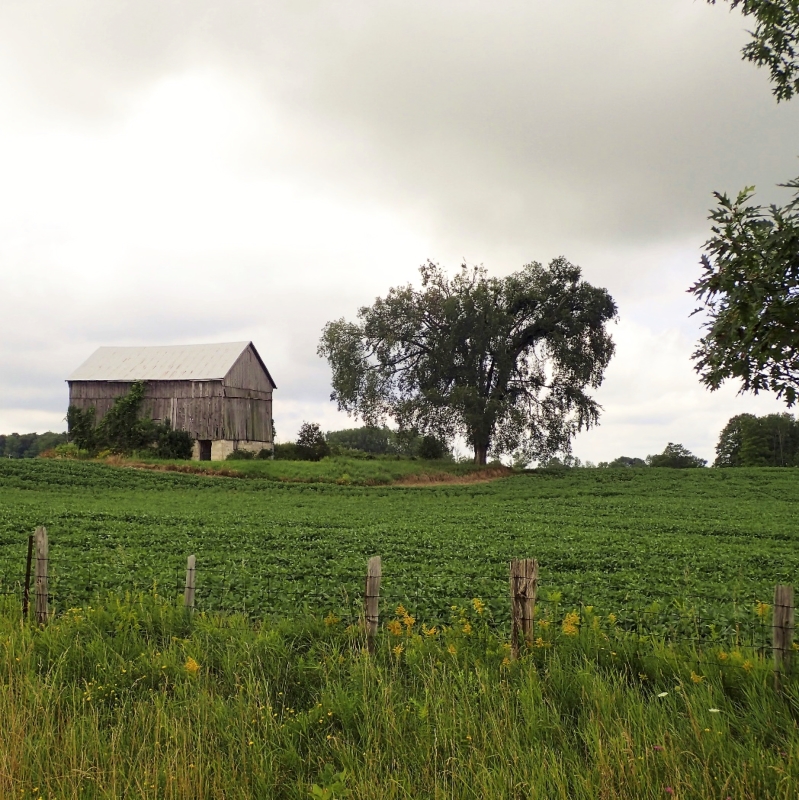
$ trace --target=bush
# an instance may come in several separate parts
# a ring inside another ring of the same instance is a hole
[[[446,446],[442,441],[432,435],[427,435],[422,438],[418,448],[418,456],[423,459],[428,460],[442,460],[448,453]]]
[[[251,460],[255,459],[256,455],[255,453],[249,450],[239,449],[237,448],[226,457],[225,461],[244,460]]]
[[[321,430],[320,426],[316,423],[303,422],[299,430],[296,445],[301,460],[318,461],[330,454],[330,448]]]
[[[301,456],[296,444],[292,442],[276,444],[274,445],[274,458],[277,460],[304,460]]]
[[[85,458],[89,456],[88,452],[84,450],[80,450],[78,446],[74,443],[66,443],[55,446],[56,447],[42,454],[43,457],[50,457],[68,459],[74,459]]]
[[[611,468],[628,468],[643,467],[647,466],[647,462],[640,458],[634,457],[620,456],[606,465]]]
[[[167,422],[162,425],[157,427],[159,428],[156,446],[156,454],[158,458],[169,459],[181,459],[186,460],[191,459],[193,453],[194,441],[193,437],[187,431],[171,429],[171,423]]]
[[[707,461],[694,455],[680,444],[676,444],[669,442],[662,454],[647,456],[646,463],[652,467],[685,468],[696,468],[706,466]]]
[[[343,454],[357,453],[384,454],[397,452],[396,439],[395,433],[387,427],[365,426],[358,428],[326,432],[325,437],[328,444]]]

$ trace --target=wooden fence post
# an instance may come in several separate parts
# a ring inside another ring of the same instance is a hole
[[[776,585],[774,594],[772,639],[775,673],[774,677],[776,690],[780,692],[782,685],[782,675],[790,670],[793,645],[794,623],[794,594],[792,586],[782,585]]]
[[[36,561],[35,572],[36,602],[35,609],[37,622],[42,625],[48,621],[48,541],[46,527],[38,526],[34,535],[35,541]]]
[[[184,597],[184,606],[190,613],[194,613],[195,601],[195,594],[196,562],[195,555],[188,556],[186,575]]]
[[[368,653],[373,653],[375,648],[375,639],[379,624],[379,598],[382,569],[380,556],[375,556],[370,558],[368,562],[364,601],[367,644]]]
[[[34,546],[34,534],[28,536],[28,543],[26,563],[24,588],[23,592],[22,613],[23,619],[27,619],[29,607],[29,597],[31,581],[32,558]]]
[[[515,559],[510,562],[510,582],[512,625],[512,634],[511,641],[513,658],[518,658],[520,650],[520,640],[522,635],[528,646],[533,644],[533,627],[538,575],[538,563],[536,559]]]

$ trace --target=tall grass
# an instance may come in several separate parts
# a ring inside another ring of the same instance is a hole
[[[101,603],[66,613],[42,628],[20,621],[17,606],[0,608],[0,798],[592,798],[794,798],[799,781],[799,691],[792,681],[781,696],[773,691],[769,663],[750,653],[694,652],[652,643],[645,648],[607,623],[583,626],[576,635],[567,625],[552,625],[521,659],[510,662],[507,643],[492,633],[480,603],[453,610],[452,624],[435,630],[421,626],[402,608],[385,624],[374,656],[364,654],[360,629],[331,617],[258,626],[238,616],[188,616],[177,606],[153,596],[108,598]]]
[[[112,458],[108,462],[120,466],[135,466],[166,471],[178,471],[202,474],[257,478],[280,482],[301,483],[322,483],[359,486],[377,486],[398,483],[437,483],[501,477],[512,474],[512,470],[501,465],[481,466],[471,462],[435,461],[395,458],[364,459],[336,456],[323,458],[320,462],[282,460],[241,460],[217,462],[197,462]]]

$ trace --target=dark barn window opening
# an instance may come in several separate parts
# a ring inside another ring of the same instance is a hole
[[[211,440],[199,440],[199,461],[211,461]]]

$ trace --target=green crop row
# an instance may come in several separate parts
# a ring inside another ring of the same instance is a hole
[[[775,582],[794,583],[799,571],[798,531],[799,469],[688,470],[574,470],[562,473],[528,473],[486,483],[413,487],[360,487],[318,483],[296,484],[132,470],[92,463],[31,460],[0,462],[0,591],[18,592],[23,575],[27,538],[36,525],[45,524],[50,534],[51,584],[56,609],[79,605],[108,590],[157,590],[165,595],[181,590],[187,554],[197,555],[197,601],[200,608],[242,610],[257,616],[358,611],[367,557],[379,553],[383,558],[383,606],[403,602],[430,623],[447,615],[451,604],[482,597],[498,625],[508,619],[507,560],[516,557],[537,557],[541,566],[540,614],[589,605],[617,615],[624,625],[707,635],[760,635],[764,617],[755,615],[757,601],[770,602]]]

